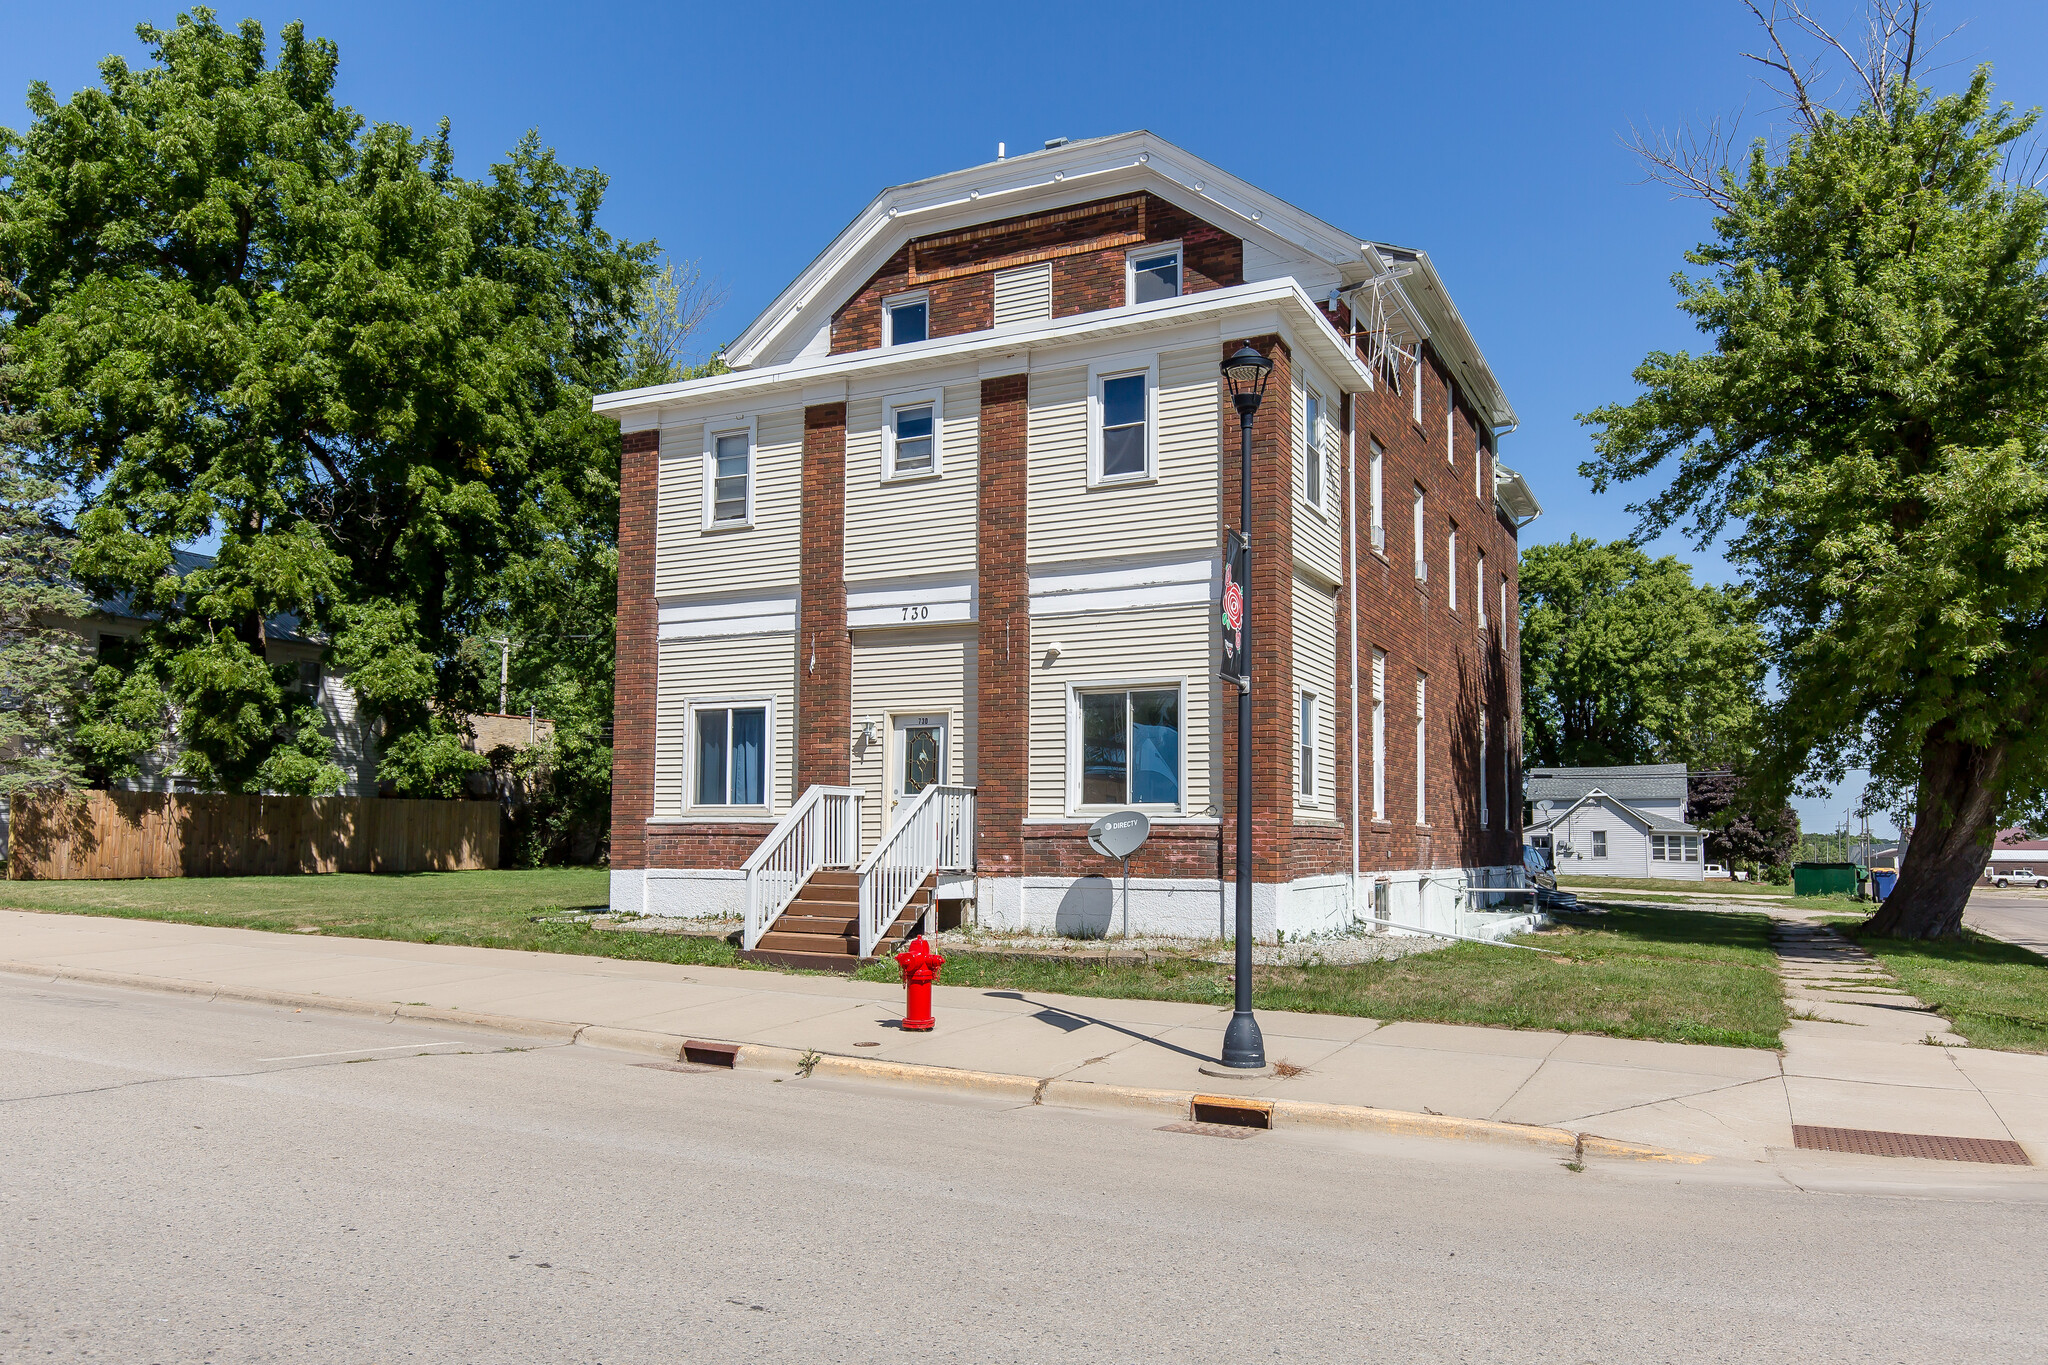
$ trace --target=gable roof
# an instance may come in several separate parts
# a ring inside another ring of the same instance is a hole
[[[1640,822],[1650,831],[1698,833],[1698,826],[1640,809],[1602,790],[1595,789],[1582,795],[1563,808],[1554,810],[1544,817],[1525,827],[1525,833],[1551,829],[1588,803],[1598,803],[1618,811]]]
[[[1525,796],[1530,801],[1572,802],[1596,789],[1623,801],[1686,801],[1687,795],[1688,766],[1681,763],[1590,767],[1529,768],[1525,775]]]
[[[882,190],[727,347],[724,360],[737,371],[791,360],[794,342],[845,303],[906,241],[935,232],[1101,198],[1136,188],[1146,189],[1246,241],[1270,254],[1312,260],[1322,278],[1300,279],[1303,289],[1346,288],[1380,278],[1386,303],[1415,336],[1429,339],[1471,400],[1496,428],[1515,426],[1517,418],[1426,253],[1347,233],[1146,131],[1139,130],[1031,152]]]
[[[324,639],[303,631],[296,613],[279,611],[265,620],[265,635],[271,641],[311,645],[324,644]],[[94,601],[93,611],[97,617],[136,621],[155,619],[155,613],[138,612],[130,593],[122,593]],[[214,556],[175,548],[171,552],[172,570],[181,580],[194,571],[211,568],[215,562]]]

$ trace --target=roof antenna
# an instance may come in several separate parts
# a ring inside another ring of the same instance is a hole
[[[1003,161],[1006,157],[1006,144],[999,141],[998,148],[998,161]]]

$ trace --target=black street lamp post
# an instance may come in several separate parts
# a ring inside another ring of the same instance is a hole
[[[1250,541],[1253,420],[1274,364],[1247,344],[1223,362],[1222,371],[1241,421],[1240,516],[1234,571],[1238,615],[1233,663],[1237,693],[1236,851],[1235,866],[1235,1009],[1225,1034],[1221,1056],[1224,1067],[1258,1070],[1266,1066],[1263,1038],[1252,1009],[1252,823],[1253,777],[1251,758],[1252,717],[1250,691]]]

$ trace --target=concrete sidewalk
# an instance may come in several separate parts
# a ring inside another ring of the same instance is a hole
[[[1895,1037],[1845,1038],[1843,1025],[1792,1024],[1785,1053],[1274,1011],[1260,1012],[1269,1058],[1302,1070],[1273,1079],[1220,1079],[1198,1070],[1217,1055],[1229,1010],[1223,1006],[1034,995],[939,986],[934,996],[939,1029],[922,1035],[899,1032],[901,988],[839,978],[361,939],[306,937],[125,919],[0,911],[0,970],[93,980],[139,975],[174,989],[301,997],[379,1011],[414,1007],[545,1023],[751,1044],[1013,1077],[1027,1096],[1049,1082],[1242,1095],[1560,1128],[1674,1151],[1756,1162],[1781,1161],[1793,1151],[1793,1124],[2017,1140],[2039,1166],[2048,1166],[2048,1057],[1918,1045]],[[1084,1100],[1089,1091],[1062,1084],[1058,1093]]]

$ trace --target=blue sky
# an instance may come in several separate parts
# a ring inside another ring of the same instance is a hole
[[[223,5],[224,22],[253,14],[271,33],[294,17],[341,45],[340,96],[367,117],[426,129],[450,116],[462,171],[478,172],[533,127],[571,163],[601,167],[612,178],[605,225],[702,263],[731,289],[713,332],[732,336],[880,189],[1041,144],[1147,127],[1349,231],[1430,251],[1523,420],[1501,456],[1530,477],[1548,511],[1524,542],[1628,533],[1627,495],[1594,496],[1576,471],[1589,443],[1574,414],[1632,393],[1629,372],[1648,349],[1696,345],[1667,281],[1707,221],[1702,208],[1647,185],[1621,141],[1631,126],[1673,126],[1744,110],[1744,131],[1765,131],[1775,102],[1739,54],[1759,38],[1739,0],[1545,4],[1492,0],[1403,7],[1348,4],[1135,6],[482,4],[353,3]],[[109,52],[140,58],[135,22],[170,23],[176,9],[91,0],[0,2],[0,125],[25,126],[22,92],[42,78],[62,97],[92,81]],[[1992,60],[2002,96],[2025,108],[2048,100],[2048,6],[2037,0],[1949,0],[1935,10],[1937,30],[1965,25],[1940,51],[1942,84]],[[1800,807],[1807,828],[1833,827],[1855,787]],[[1678,553],[1709,581],[1729,574],[1719,556],[1672,540],[1653,547]],[[1854,0],[1816,0],[1844,31],[1855,28]]]

